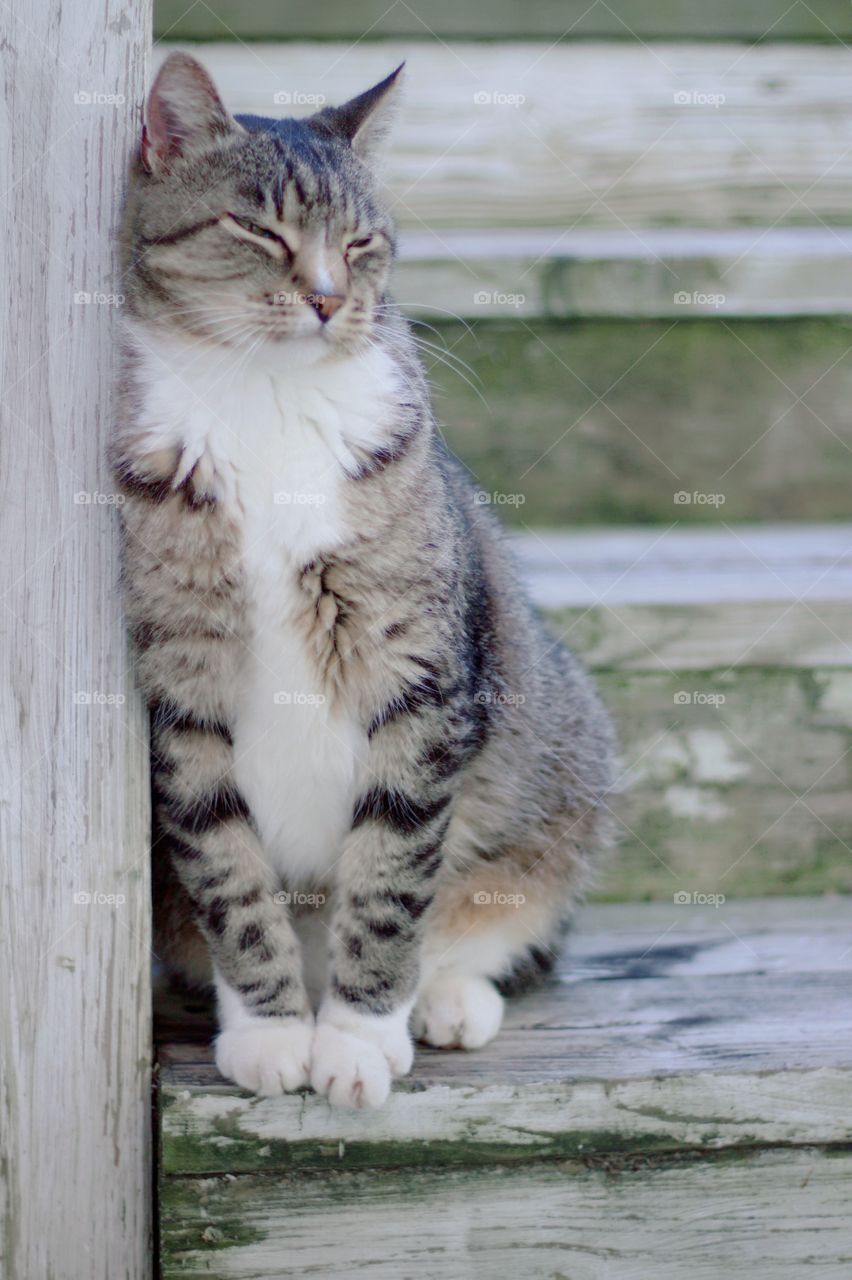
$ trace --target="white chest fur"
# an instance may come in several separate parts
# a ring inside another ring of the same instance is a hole
[[[151,450],[178,443],[183,447],[181,475],[196,465],[241,525],[249,596],[248,645],[234,697],[235,780],[251,806],[269,862],[294,887],[308,884],[330,869],[339,856],[363,772],[367,740],[352,716],[328,700],[294,618],[303,605],[298,586],[299,569],[313,558],[340,545],[347,538],[341,498],[345,465],[354,466],[352,445],[374,446],[385,438],[394,389],[393,367],[388,357],[375,349],[358,358],[279,371],[257,361],[239,369],[237,356],[169,347],[145,331],[133,335],[142,365],[145,402],[142,418]]]

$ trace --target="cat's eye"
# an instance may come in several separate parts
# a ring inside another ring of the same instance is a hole
[[[282,257],[286,253],[290,253],[290,249],[283,237],[278,233],[263,225],[230,212],[224,216],[223,222],[235,235],[249,243],[253,243],[267,250],[277,257]]]
[[[261,225],[233,214],[229,216],[242,228],[252,234],[262,238],[266,238],[280,241],[280,237],[270,229]]]
[[[346,251],[356,250],[365,248],[372,244],[374,239],[374,235],[368,235],[368,236],[350,241],[347,245]]]

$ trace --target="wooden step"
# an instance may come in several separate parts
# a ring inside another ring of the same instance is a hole
[[[471,325],[435,323],[423,352],[435,390],[434,404],[448,443],[470,468],[484,493],[496,494],[504,519],[518,526],[671,522],[718,524],[722,521],[847,519],[852,471],[852,324],[844,319],[637,321],[602,320],[561,323],[519,318],[513,321],[485,321]],[[693,499],[686,504],[676,498],[685,492]]]
[[[539,38],[545,42],[608,38],[625,41],[665,39],[798,40],[834,41],[852,37],[852,15],[844,0],[819,0],[813,4],[780,5],[774,0],[750,0],[747,5],[727,0],[709,6],[702,0],[632,0],[629,10],[620,11],[606,3],[575,0],[492,0],[487,7],[455,0],[431,0],[427,6],[381,0],[328,0],[320,7],[307,7],[298,0],[256,0],[249,6],[237,0],[211,0],[186,7],[181,0],[158,0],[155,4],[155,34],[161,39],[229,40],[239,38],[290,41],[307,38],[363,42],[401,38],[426,41],[481,37],[485,40]]]
[[[389,149],[386,179],[396,216],[405,228],[434,231],[464,228],[607,228],[633,234],[641,244],[643,228],[679,226],[701,228],[848,225],[852,222],[852,80],[848,73],[848,51],[842,42],[775,45],[553,42],[359,42],[353,43],[207,44],[197,51],[217,81],[231,110],[270,116],[305,114],[317,109],[317,96],[334,103],[363,90],[407,59],[407,97]],[[154,48],[155,64],[174,46],[162,44]]]
[[[844,315],[852,311],[852,230],[826,227],[698,229],[644,227],[640,230],[558,230],[551,228],[452,230],[403,229],[393,291],[409,317],[443,320],[453,313],[467,320],[553,318],[670,318],[675,319]]]
[[[616,721],[623,749],[622,794],[611,804],[619,825],[619,848],[597,883],[597,895],[608,899],[667,897],[679,891],[741,895],[852,889],[852,525],[727,527],[701,530],[667,529],[565,533],[528,532],[514,543],[534,600],[547,611],[556,629],[590,664]]]
[[[218,1078],[206,1044],[171,1041],[160,1046],[159,1103],[162,1276],[268,1279],[303,1276],[463,1280],[514,1273],[533,1280],[569,1275],[575,1280],[683,1280],[683,1276],[846,1280],[852,1259],[848,1201],[852,1186],[849,1103],[852,1092],[852,1027],[850,916],[846,900],[800,900],[587,908],[555,980],[543,990],[509,1004],[505,1029],[495,1043],[472,1055],[420,1049],[411,1079],[398,1083],[384,1111],[370,1114],[335,1111],[309,1093],[265,1101],[247,1096]],[[184,1019],[173,1001],[169,1034],[210,1034],[198,1012]]]

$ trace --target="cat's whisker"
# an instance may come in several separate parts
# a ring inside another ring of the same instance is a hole
[[[403,307],[413,307],[431,312],[440,312],[461,324],[478,344],[478,338],[472,325],[461,315],[451,310],[437,306],[431,302],[427,303],[395,300],[393,304],[380,304],[376,307],[376,311],[394,311]],[[420,324],[425,323],[418,318],[412,318],[409,323]]]

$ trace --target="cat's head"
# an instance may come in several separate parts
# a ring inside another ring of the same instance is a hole
[[[381,323],[381,306],[394,253],[394,230],[372,167],[375,151],[387,130],[397,94],[401,69],[341,107],[327,107],[305,120],[229,115],[205,69],[189,55],[173,52],[161,67],[149,96],[141,145],[131,177],[123,236],[127,292],[134,312],[149,322],[234,349],[247,350],[257,341],[290,349],[307,362],[359,349]]]

